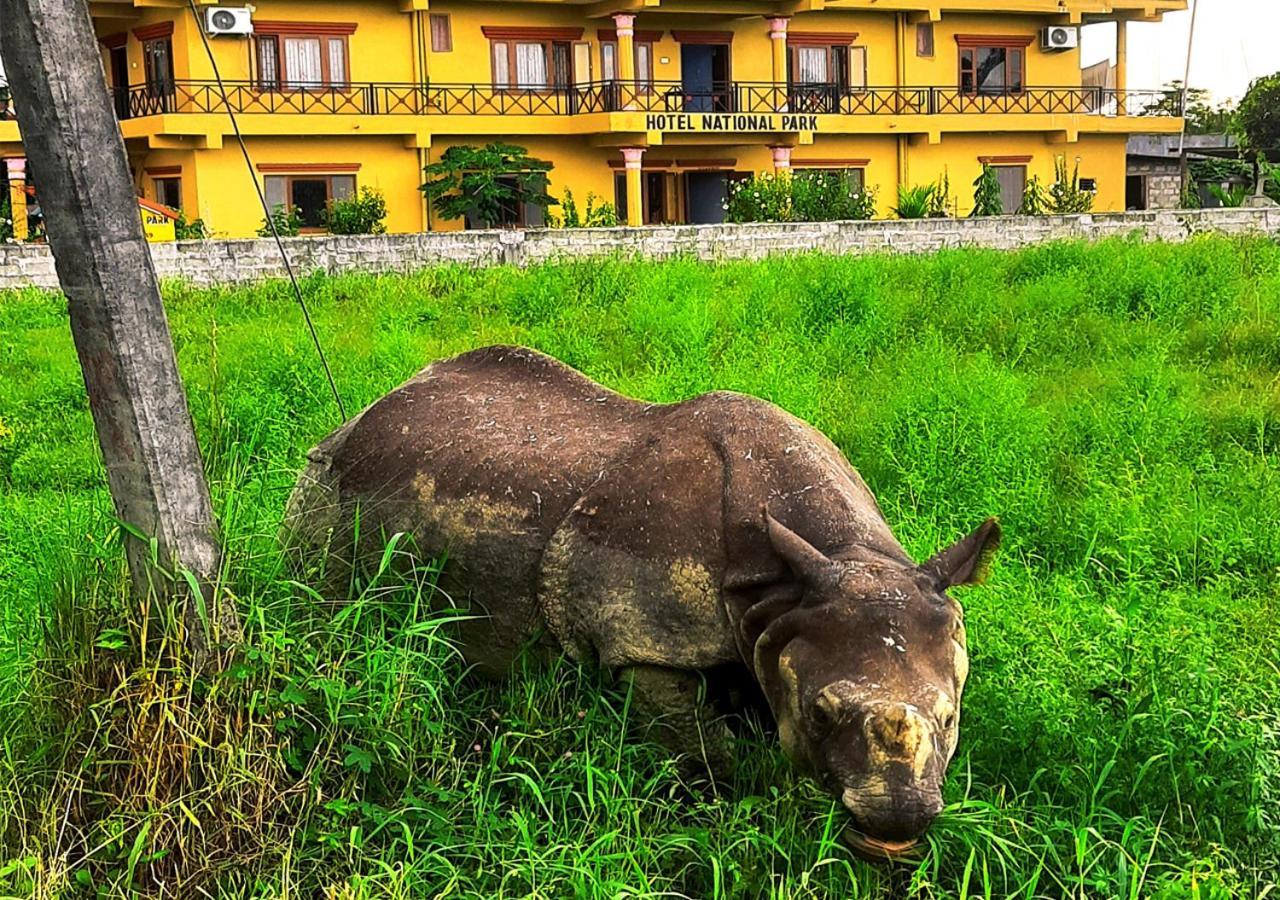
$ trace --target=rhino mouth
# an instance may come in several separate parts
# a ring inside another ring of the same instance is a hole
[[[924,844],[918,839],[899,842],[882,840],[868,835],[850,826],[843,831],[843,839],[857,855],[868,861],[881,863],[918,860],[922,854]]]

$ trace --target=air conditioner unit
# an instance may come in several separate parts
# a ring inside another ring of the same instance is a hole
[[[232,36],[249,35],[253,33],[251,13],[250,8],[225,7],[213,7],[205,10],[205,28],[207,33],[212,36]]]
[[[1054,25],[1042,28],[1040,45],[1042,50],[1051,51],[1067,50],[1077,48],[1079,43],[1079,33],[1078,28],[1071,26],[1064,26]]]

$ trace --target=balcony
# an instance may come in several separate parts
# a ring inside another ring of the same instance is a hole
[[[730,82],[692,91],[679,82],[627,83],[616,81],[547,88],[501,88],[476,84],[433,84],[356,83],[318,88],[268,89],[253,82],[226,82],[223,90],[211,81],[180,81],[160,86],[136,86],[115,92],[116,114],[122,119],[185,114],[297,115],[426,116],[570,116],[596,113],[822,115],[845,116],[944,115],[1073,115],[1175,118],[1181,115],[1181,95],[1175,91],[1125,90],[1085,87],[1029,87],[1017,92],[967,93],[953,87],[850,87],[831,84],[786,84],[766,82]]]

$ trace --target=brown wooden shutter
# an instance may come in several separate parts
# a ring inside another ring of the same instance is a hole
[[[431,48],[433,52],[452,52],[451,18],[448,14],[429,14],[431,38]]]

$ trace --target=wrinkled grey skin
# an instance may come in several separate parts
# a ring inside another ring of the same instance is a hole
[[[898,545],[866,485],[830,441],[811,427],[763,400],[720,391],[670,405],[645,404],[610,392],[549,357],[520,347],[490,347],[435,363],[316,446],[289,503],[286,539],[305,575],[341,596],[353,563],[379,558],[390,534],[408,533],[421,557],[448,555],[440,586],[452,601],[483,615],[463,626],[462,651],[477,670],[503,676],[521,651],[531,646],[595,663],[632,683],[634,712],[660,740],[720,771],[730,764],[721,698],[746,691],[764,694],[787,755],[843,801],[861,832],[879,842],[898,844],[917,839],[941,808],[941,783],[956,743],[960,699],[968,667],[961,607],[945,593],[949,586],[980,582],[1000,539],[994,520],[920,566]]]

